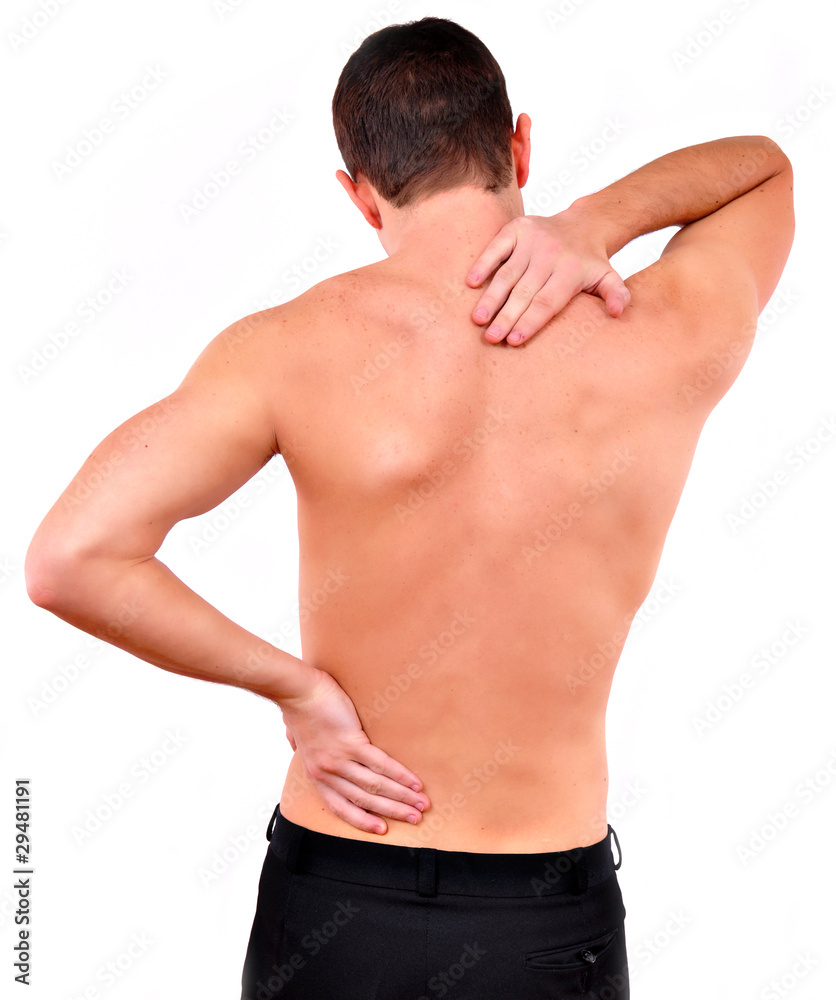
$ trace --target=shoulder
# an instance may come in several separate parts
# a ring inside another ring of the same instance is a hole
[[[288,302],[243,316],[224,329],[207,345],[190,372],[190,378],[199,375],[206,384],[213,381],[239,387],[242,392],[256,395],[267,405],[274,407],[279,399],[288,403],[306,392],[326,391],[345,367],[357,366],[357,353],[362,351],[371,331],[378,330],[385,322],[393,299],[391,283],[371,265],[325,279]]]
[[[659,365],[667,369],[680,386],[705,381],[704,372],[710,369],[713,374],[709,385],[700,392],[700,402],[710,410],[729,389],[740,372],[753,344],[757,326],[758,308],[757,291],[748,273],[733,250],[721,242],[704,241],[688,247],[681,247],[676,254],[663,254],[658,261],[627,279],[626,284],[631,293],[630,318],[638,321],[645,334],[649,349],[658,356]]]
[[[358,269],[327,278],[287,302],[243,316],[224,329],[211,341],[206,350],[219,358],[234,359],[241,363],[261,364],[277,350],[287,353],[299,342],[300,334],[315,334],[317,327],[332,327],[333,316],[342,312],[347,315],[359,302],[367,298],[374,283],[374,276],[366,273],[366,269]]]

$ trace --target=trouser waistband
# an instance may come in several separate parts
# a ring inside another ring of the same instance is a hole
[[[565,851],[528,854],[501,854],[457,852],[421,847],[417,848],[342,838],[309,830],[286,819],[277,804],[267,830],[270,847],[286,864],[290,872],[304,872],[337,880],[394,889],[416,890],[421,897],[448,894],[472,896],[525,896],[561,893],[579,894],[611,877],[621,865],[621,851],[615,831],[608,825],[607,835],[598,843]],[[620,860],[615,863],[610,843],[610,834],[615,840]]]

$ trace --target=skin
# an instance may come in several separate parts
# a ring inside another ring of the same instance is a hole
[[[649,590],[704,420],[734,380],[753,341],[756,318],[775,288],[792,239],[791,170],[781,151],[766,139],[725,140],[673,154],[549,220],[520,219],[530,148],[527,116],[521,116],[510,142],[516,179],[498,195],[471,186],[445,191],[399,211],[384,201],[365,177],[337,176],[390,255],[384,261],[326,280],[293,301],[235,323],[208,346],[174,394],[118,428],[100,445],[47,516],[30,546],[26,576],[33,601],[167,670],[250,689],[279,705],[293,753],[281,799],[283,815],[309,829],[357,839],[481,852],[540,852],[591,844],[606,836],[607,771],[604,723],[612,676],[631,620]],[[300,594],[314,609],[301,624],[303,661],[277,649],[224,618],[154,557],[172,524],[218,505],[278,452],[284,456],[298,492]],[[609,264],[612,253],[642,231],[683,224],[660,261],[622,283]],[[144,610],[115,637],[107,631],[125,600]],[[525,346],[511,347],[505,336],[515,327]],[[719,374],[700,378],[720,354]],[[94,490],[82,489],[108,460]]]

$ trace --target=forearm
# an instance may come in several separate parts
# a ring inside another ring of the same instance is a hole
[[[610,257],[638,236],[671,226],[682,226],[708,215],[759,185],[789,164],[786,156],[772,140],[762,136],[745,136],[721,139],[684,148],[658,158],[598,192],[578,199],[567,211],[578,219]]]
[[[116,560],[92,559],[53,570],[48,587],[36,588],[32,599],[64,620],[157,666],[183,675],[244,688],[282,705],[308,694],[319,671],[234,623],[193,591],[156,558],[130,564]]]

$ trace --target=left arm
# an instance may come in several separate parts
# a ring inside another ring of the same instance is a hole
[[[175,393],[143,411],[116,429],[98,446],[39,526],[26,556],[27,589],[32,600],[64,620],[168,671],[245,688],[276,703],[282,710],[290,739],[331,810],[360,829],[385,833],[385,824],[370,812],[405,820],[419,802],[427,806],[418,778],[368,741],[350,700],[331,675],[275,647],[230,620],[179,580],[155,555],[174,523],[211,510],[255,474],[278,450],[270,406],[256,389],[259,360],[254,349],[227,349],[238,342],[234,325],[209,344]]]

